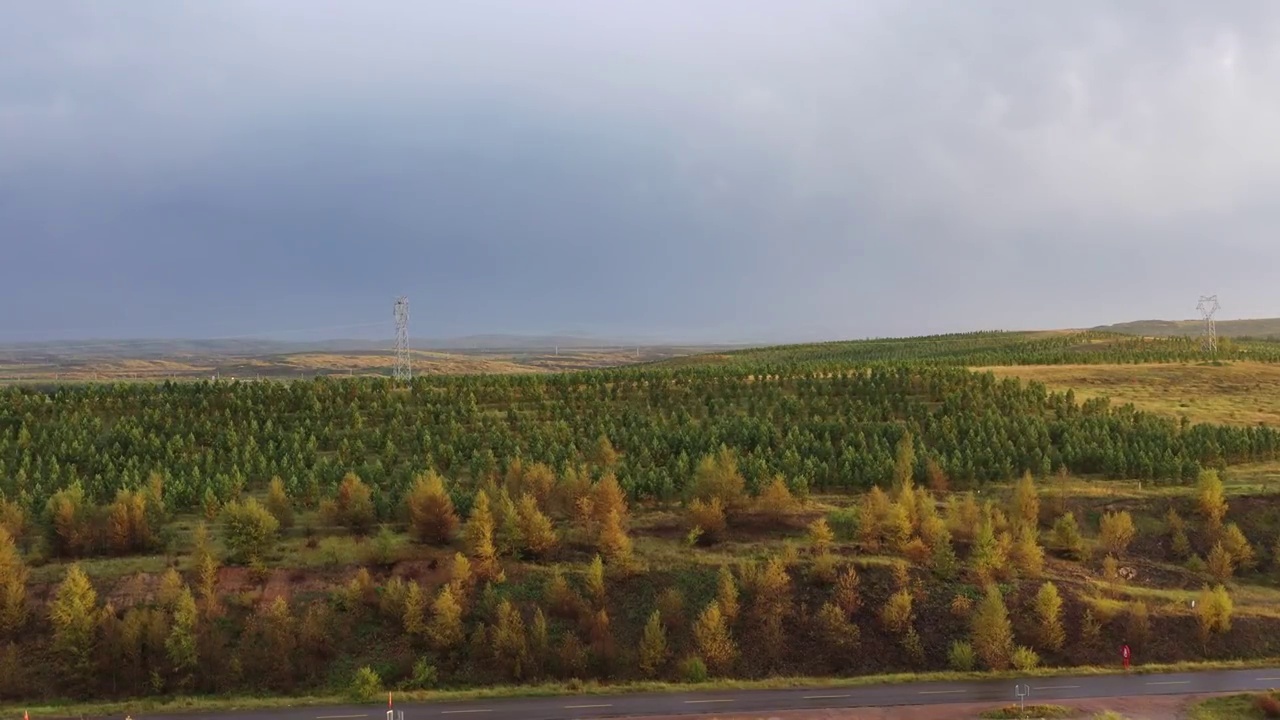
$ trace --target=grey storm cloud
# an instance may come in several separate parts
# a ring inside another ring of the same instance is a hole
[[[1201,293],[1218,292],[1227,316],[1276,316],[1280,174],[1280,5],[1269,2],[884,2],[742,0],[370,2],[220,0],[206,3],[0,0],[0,307],[0,340],[85,336],[211,336],[307,329],[389,320],[392,297],[410,295],[416,336],[495,332],[584,332],[713,340],[851,337],[991,328],[1083,326],[1144,317],[1186,317]]]

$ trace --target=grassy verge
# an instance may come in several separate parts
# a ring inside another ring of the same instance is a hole
[[[783,689],[794,688],[852,687],[919,682],[948,682],[1123,674],[1118,667],[1083,667],[1040,668],[1027,672],[960,672],[910,673],[842,678],[784,677],[761,680],[718,680],[697,684],[650,682],[607,684],[571,682],[524,686],[499,686],[461,690],[395,692],[396,702],[442,702],[490,699],[670,692]],[[259,709],[347,705],[359,705],[340,695],[316,695],[287,697],[185,697],[147,698],[123,702],[77,703],[49,703],[37,706],[13,704],[0,706],[0,715],[14,715],[29,711],[33,718],[75,718],[143,712],[155,713],[224,712]],[[1280,661],[1274,658],[1237,661],[1192,662],[1135,666],[1130,672],[1136,674],[1221,670],[1271,666]],[[1209,715],[1203,720],[1213,720],[1215,716]]]
[[[1067,718],[1077,713],[1074,709],[1059,705],[1038,705],[1029,705],[1024,708],[1017,705],[1012,705],[982,712],[979,717],[985,720],[1018,720],[1022,718]]]
[[[1211,698],[1197,703],[1188,710],[1187,720],[1261,720],[1267,717],[1256,705],[1258,694],[1250,693]]]

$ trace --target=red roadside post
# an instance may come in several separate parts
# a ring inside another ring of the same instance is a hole
[[[1130,663],[1131,653],[1130,648],[1128,644],[1124,644],[1122,647],[1122,651],[1123,665],[1125,670],[1128,671],[1130,667]]]

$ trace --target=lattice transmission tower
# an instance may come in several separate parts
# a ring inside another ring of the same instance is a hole
[[[1201,338],[1202,348],[1206,353],[1213,354],[1217,351],[1216,327],[1214,317],[1220,306],[1216,295],[1210,296],[1201,296],[1197,308],[1200,312],[1203,323]]]
[[[393,377],[397,380],[410,381],[412,376],[410,358],[408,332],[409,310],[409,303],[406,296],[401,296],[395,299],[394,308],[394,316],[396,328],[395,349],[395,360],[393,372]]]

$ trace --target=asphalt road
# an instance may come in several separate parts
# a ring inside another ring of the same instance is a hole
[[[752,713],[777,711],[980,702],[1016,702],[1015,685],[1029,686],[1028,704],[1070,699],[1253,691],[1280,687],[1280,667],[1271,668],[1163,674],[1140,674],[958,682],[909,683],[871,686],[701,692],[563,696],[426,703],[395,703],[395,709],[403,712],[404,720],[428,718],[464,720],[586,720],[597,718],[727,713]],[[386,720],[386,699],[379,704],[176,715],[132,714],[133,720],[192,720],[196,718],[250,720]]]

